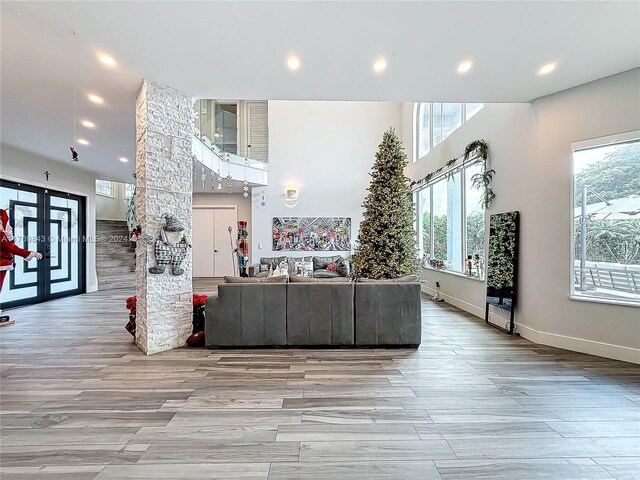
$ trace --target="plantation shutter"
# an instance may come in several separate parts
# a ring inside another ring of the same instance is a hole
[[[247,135],[248,145],[252,148],[248,149],[250,158],[264,161],[268,161],[268,106],[267,102],[247,102]]]

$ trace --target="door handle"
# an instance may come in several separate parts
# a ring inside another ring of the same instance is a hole
[[[217,253],[219,251],[216,249],[214,249],[214,253]]]

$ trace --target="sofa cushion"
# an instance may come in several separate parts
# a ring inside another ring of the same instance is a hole
[[[261,265],[260,271],[264,271],[274,270],[279,266],[282,261],[288,261],[288,257],[284,256],[279,257],[260,257],[260,264],[262,265],[266,265],[266,268],[263,270],[263,268]]]
[[[329,256],[323,257],[313,256],[313,265],[314,271],[321,269],[327,269],[328,263],[337,263],[342,257],[339,255],[335,256]]]
[[[339,278],[343,277],[339,272],[335,271],[330,271],[326,269],[315,269],[313,275],[314,278]]]
[[[319,278],[313,278],[301,276],[296,275],[289,278],[289,283],[349,283],[350,279],[346,277],[342,277],[338,276],[337,277]]]
[[[285,276],[271,277],[238,277],[224,276],[224,283],[246,283],[250,284],[263,283],[269,283],[282,284],[287,283],[287,278],[289,278]]]
[[[417,275],[406,275],[408,276],[399,277],[391,279],[381,279],[359,278],[356,282],[363,283],[409,283],[418,282],[419,280]]]

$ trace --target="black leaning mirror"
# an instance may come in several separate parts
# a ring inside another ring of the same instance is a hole
[[[487,286],[485,319],[486,323],[509,333],[513,333],[514,323],[514,310],[516,302],[517,290],[518,253],[519,233],[519,211],[508,212],[490,215],[489,250],[487,264]],[[507,325],[503,326],[489,321],[490,306],[497,308],[503,312],[508,319]]]

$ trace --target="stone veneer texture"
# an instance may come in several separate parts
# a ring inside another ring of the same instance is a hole
[[[184,232],[190,244],[192,239],[192,131],[193,103],[191,98],[173,89],[145,80],[136,100],[136,187],[137,191],[136,214],[143,233],[154,238],[150,245],[137,245],[136,254],[137,309],[136,328],[136,343],[147,355],[183,346],[192,329],[192,256],[190,248],[182,266],[186,272],[180,276],[174,276],[168,268],[163,274],[150,274],[147,269],[156,264],[152,246],[159,234],[164,221],[161,217],[165,212],[175,215],[186,227]]]

